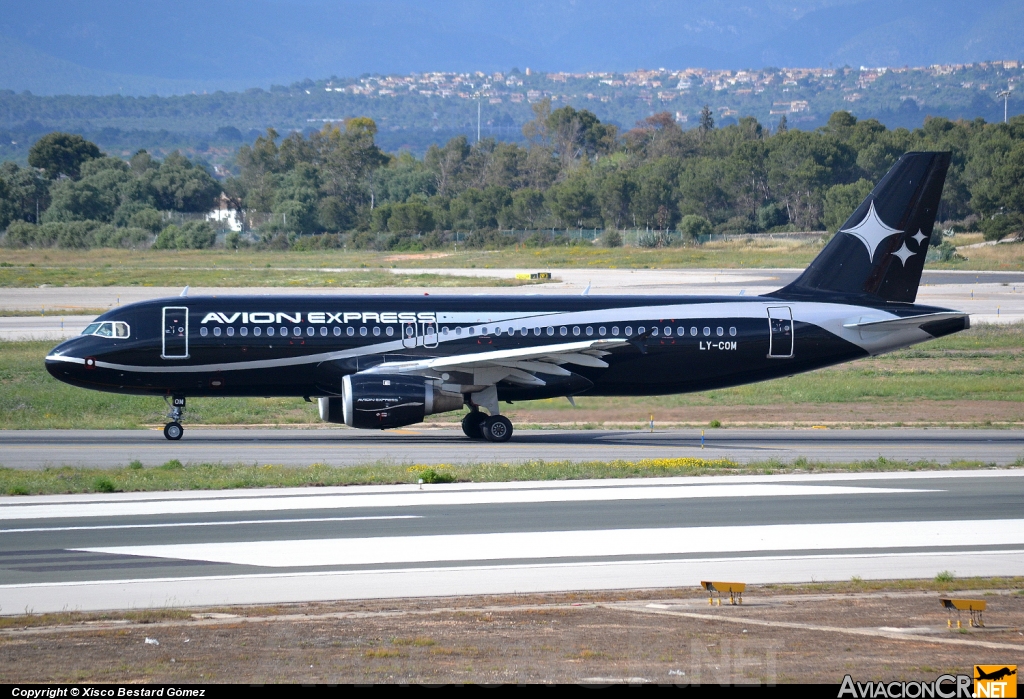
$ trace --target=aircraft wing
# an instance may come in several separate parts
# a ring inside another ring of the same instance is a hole
[[[599,368],[609,366],[601,357],[607,354],[609,349],[627,344],[626,339],[600,339],[477,353],[428,358],[413,361],[385,362],[359,373],[414,374],[428,376],[448,381],[451,374],[456,374],[461,384],[480,388],[490,386],[504,380],[523,385],[542,386],[546,383],[536,373],[568,377],[571,373],[560,365],[569,364]]]

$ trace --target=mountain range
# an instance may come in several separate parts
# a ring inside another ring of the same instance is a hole
[[[287,84],[306,78],[437,71],[493,71],[527,67],[544,71],[628,70],[643,67],[761,68],[767,66],[898,66],[1024,58],[1024,4],[1018,0],[784,0],[630,0],[385,0],[78,0],[72,4],[62,0],[0,0],[0,88],[39,94],[177,94]]]

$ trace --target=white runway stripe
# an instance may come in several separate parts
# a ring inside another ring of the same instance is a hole
[[[937,492],[933,490],[822,485],[750,483],[731,485],[581,488],[477,491],[437,491],[429,490],[393,493],[311,495],[298,497],[199,499],[194,500],[81,502],[62,504],[12,504],[0,507],[0,520],[134,516],[228,512],[278,511],[355,508],[505,504],[709,498],[852,495],[872,495],[892,493]]]
[[[290,567],[427,563],[441,561],[469,561],[752,552],[971,546],[1024,544],[1024,519],[1007,520],[809,524],[504,533],[214,543],[84,548],[77,551],[203,561],[255,566]]]
[[[84,526],[19,528],[11,529],[0,529],[0,534],[13,533],[77,531],[90,530],[109,530],[163,528],[202,527],[245,525],[308,523],[377,520],[414,519],[423,518],[417,515],[394,515],[390,516],[368,516],[320,518],[243,520],[198,522],[173,522],[149,524],[102,525]]]

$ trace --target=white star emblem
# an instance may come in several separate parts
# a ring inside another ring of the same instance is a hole
[[[895,234],[902,233],[902,231],[891,228],[880,219],[876,212],[872,200],[869,210],[862,221],[853,227],[839,231],[849,234],[861,240],[869,252],[869,260],[873,262],[873,255],[879,243],[886,238]]]
[[[900,249],[894,252],[893,255],[899,258],[904,267],[908,258],[915,255],[916,253],[909,251],[905,241]]]
[[[916,240],[919,248],[921,244],[928,236],[924,235],[920,229],[912,238]]]

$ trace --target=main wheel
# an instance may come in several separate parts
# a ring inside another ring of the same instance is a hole
[[[462,420],[461,424],[465,435],[471,439],[480,439],[484,437],[481,431],[482,423],[486,417],[477,412],[469,412]]]
[[[481,427],[481,432],[486,440],[492,442],[507,442],[511,438],[513,431],[513,427],[511,421],[506,417],[499,415],[495,415],[485,419]]]
[[[183,428],[181,424],[177,422],[171,422],[166,424],[163,431],[166,439],[174,441],[180,440],[183,434]]]

